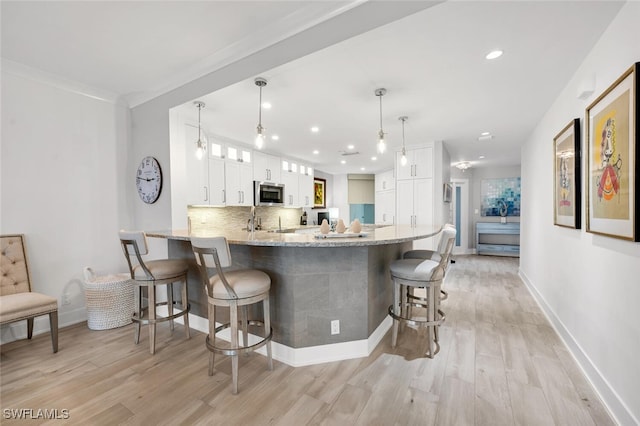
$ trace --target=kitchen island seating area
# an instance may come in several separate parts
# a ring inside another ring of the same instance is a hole
[[[232,394],[238,394],[238,355],[246,354],[266,345],[268,364],[269,371],[273,369],[271,342],[273,332],[271,328],[270,318],[269,294],[271,283],[271,279],[265,272],[254,269],[233,270],[225,272],[224,269],[233,266],[228,241],[224,237],[204,238],[191,237],[191,243],[208,301],[209,334],[206,339],[206,346],[210,352],[209,359],[209,376],[213,375],[214,369],[215,353],[221,353],[232,357]],[[249,320],[247,306],[262,302],[264,321],[254,320]],[[229,307],[229,322],[216,327],[215,320],[215,313],[216,307]],[[263,328],[263,337],[257,342],[249,345],[248,336],[248,326],[258,326]],[[224,345],[220,338],[216,339],[216,334],[230,327],[230,344]],[[239,321],[242,327],[243,345],[238,344],[238,327]],[[215,270],[215,275],[209,275],[209,270]],[[238,313],[242,316],[238,322]]]
[[[392,335],[392,347],[396,346],[397,342],[399,323],[406,323],[420,327],[426,327],[427,337],[427,348],[425,355],[429,358],[433,358],[440,350],[438,334],[438,328],[445,319],[445,313],[440,309],[441,295],[441,289],[455,241],[456,229],[452,227],[445,227],[442,232],[439,257],[438,261],[420,258],[405,258],[392,262],[390,266],[390,274],[393,281],[393,303],[389,308],[389,315],[393,318]],[[414,317],[412,307],[419,307],[425,309],[425,319]],[[425,292],[424,297],[418,296],[415,292],[418,288]]]
[[[171,330],[174,330],[174,318],[183,317],[186,338],[190,338],[189,317],[190,305],[188,301],[187,274],[189,267],[186,261],[179,259],[164,259],[144,261],[142,256],[149,253],[145,232],[139,231],[127,231],[121,230],[119,234],[122,248],[128,265],[131,278],[134,284],[134,311],[132,319],[135,324],[134,339],[135,344],[139,343],[141,324],[148,324],[150,347],[150,353],[155,354],[155,346],[156,324],[169,321]],[[174,308],[178,302],[174,300],[173,283],[181,283],[181,292],[180,311],[174,314]],[[157,298],[156,287],[166,285],[167,301],[159,302]],[[158,307],[167,305],[168,316],[158,316]],[[143,304],[144,293],[145,288],[148,302],[145,308]]]

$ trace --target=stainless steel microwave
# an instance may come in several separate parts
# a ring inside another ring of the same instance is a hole
[[[254,206],[284,206],[284,186],[285,185],[260,181],[254,181]]]

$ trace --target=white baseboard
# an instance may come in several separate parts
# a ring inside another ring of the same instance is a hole
[[[390,328],[392,324],[392,318],[387,315],[380,325],[374,331],[369,338],[355,341],[330,344],[301,348],[294,348],[272,341],[272,357],[281,362],[294,367],[305,366],[369,356]],[[208,335],[209,320],[189,313],[189,327]],[[224,340],[230,341],[229,328],[217,335]],[[249,334],[249,344],[257,342],[260,337]],[[255,351],[266,356],[266,348],[263,347]],[[163,315],[167,315],[164,306],[157,310]],[[177,318],[176,322],[182,324],[183,318]]]
[[[518,274],[559,336],[596,392],[611,415],[618,424],[623,425],[638,425],[640,422],[633,414],[629,408],[610,385],[608,381],[603,376],[565,326],[523,271],[519,269]]]

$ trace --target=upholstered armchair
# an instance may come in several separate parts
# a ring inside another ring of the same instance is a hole
[[[1,269],[0,286],[0,324],[6,324],[24,320],[27,320],[27,335],[28,339],[32,338],[34,322],[34,318],[43,315],[49,315],[53,353],[58,352],[58,306],[56,298],[32,291],[24,241],[24,235],[0,235],[0,265]]]

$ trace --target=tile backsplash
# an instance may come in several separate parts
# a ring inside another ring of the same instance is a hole
[[[195,232],[200,230],[220,228],[223,229],[235,229],[239,230],[246,227],[251,214],[251,207],[230,206],[228,207],[199,207],[190,206],[188,209],[188,215],[191,225],[191,230]],[[302,208],[288,208],[257,206],[255,209],[256,219],[260,218],[262,225],[262,229],[266,230],[278,228],[279,217],[283,228],[298,226],[300,223],[300,217],[302,214]]]

